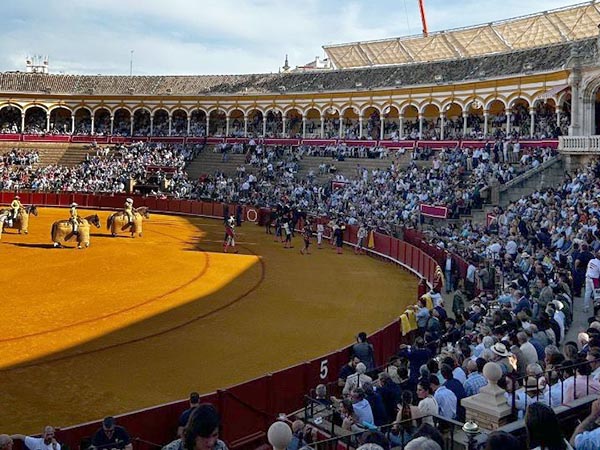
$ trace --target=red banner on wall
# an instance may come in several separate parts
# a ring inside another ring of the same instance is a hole
[[[448,207],[430,205],[421,203],[420,206],[420,213],[425,216],[443,219],[447,218],[448,211]]]

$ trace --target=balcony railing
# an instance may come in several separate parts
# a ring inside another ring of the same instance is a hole
[[[597,136],[563,136],[559,137],[559,150],[561,153],[576,154],[600,154],[600,136],[596,135]]]

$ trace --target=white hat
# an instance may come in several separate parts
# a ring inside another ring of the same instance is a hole
[[[78,205],[78,204],[74,202],[69,206],[73,207],[77,207]]]
[[[127,198],[126,201],[126,203],[133,203],[133,199],[129,198]]]
[[[507,357],[510,354],[503,343],[495,343],[491,348],[492,352],[499,356],[503,357]]]
[[[560,311],[561,310],[564,308],[564,303],[559,300],[554,300],[551,302],[556,308],[556,309]]]

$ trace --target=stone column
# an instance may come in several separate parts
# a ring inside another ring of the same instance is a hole
[[[510,119],[511,115],[511,111],[510,108],[506,108],[508,109],[505,109],[506,119],[506,134],[507,136],[510,134],[511,128],[510,130],[511,125],[511,121]]]
[[[531,108],[529,109],[530,117],[530,138],[533,138],[535,133],[535,108]]]
[[[385,134],[385,120],[384,116],[380,114],[380,134],[379,138],[380,140],[384,140]]]
[[[248,118],[245,114],[244,119],[244,137],[247,137],[248,133]]]
[[[168,136],[171,136],[172,132],[172,116],[173,115],[169,114],[168,119]]]
[[[50,114],[51,113],[47,112],[46,117],[46,132],[49,132],[50,130]]]
[[[263,124],[262,137],[265,138],[266,136],[266,118],[264,114],[263,113],[262,124]]]
[[[282,118],[282,137],[285,138],[286,136],[286,118],[284,115]]]
[[[483,114],[484,120],[484,138],[488,139],[487,138],[488,132],[488,120],[489,112],[488,110],[484,110]]]
[[[113,135],[114,133],[114,115],[111,115],[110,118],[110,134]]]
[[[133,114],[130,114],[130,136],[133,136],[134,130],[134,125]]]
[[[341,139],[343,139],[343,133],[344,129],[343,124],[343,118],[340,114],[339,119],[339,134],[338,138]]]
[[[188,137],[190,135],[191,127],[191,117],[189,114],[187,117],[187,124],[186,133]]]
[[[359,139],[363,137],[363,116],[359,116]]]
[[[440,112],[440,139],[443,140],[444,140],[445,136],[445,117],[443,112]]]
[[[150,136],[153,136],[153,125],[154,119],[152,115],[150,117]]]
[[[210,115],[208,112],[206,115],[206,127],[205,136],[209,136],[210,128]]]
[[[227,137],[229,136],[230,128],[230,116],[228,115],[226,115],[226,125],[225,136]]]
[[[399,117],[399,139],[402,139],[404,136],[403,126],[404,124],[404,118],[402,114],[400,114]]]
[[[463,137],[466,137],[467,135],[468,117],[468,112],[464,111],[463,111],[462,115],[463,119]]]
[[[422,113],[419,113],[418,117],[419,123],[419,139],[423,139],[423,118],[424,118]]]
[[[75,129],[75,115],[73,112],[71,115],[71,131],[70,129],[71,134],[73,134]]]
[[[90,133],[93,134],[94,134],[95,130],[95,119],[94,114],[91,114],[91,128]]]
[[[306,121],[307,121],[306,117],[303,117],[302,120],[302,138],[305,139],[306,137]]]
[[[322,117],[321,116],[320,123],[320,138],[323,139],[324,139],[325,133],[324,129],[325,125],[325,119]]]
[[[580,90],[582,78],[581,61],[580,55],[576,49],[572,49],[570,57],[566,65],[572,69],[568,80],[571,88],[571,122],[569,128],[569,136],[577,136],[582,135],[582,128],[581,116],[582,100]]]
[[[555,114],[556,112],[556,124],[560,129],[561,115],[561,110],[560,106],[557,106],[556,109]]]
[[[475,422],[482,428],[486,430],[495,430],[507,423],[511,414],[511,408],[504,396],[505,390],[501,388],[497,384],[502,375],[502,371],[499,365],[493,362],[489,362],[484,367],[483,374],[488,381],[488,384],[480,389],[479,394],[462,399],[460,404],[466,409],[466,420]]]
[[[25,131],[25,113],[23,110],[21,113],[21,130],[20,128],[21,133],[24,133]]]

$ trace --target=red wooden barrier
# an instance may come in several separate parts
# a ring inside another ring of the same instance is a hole
[[[0,134],[0,141],[21,141],[22,135],[18,134]]]

